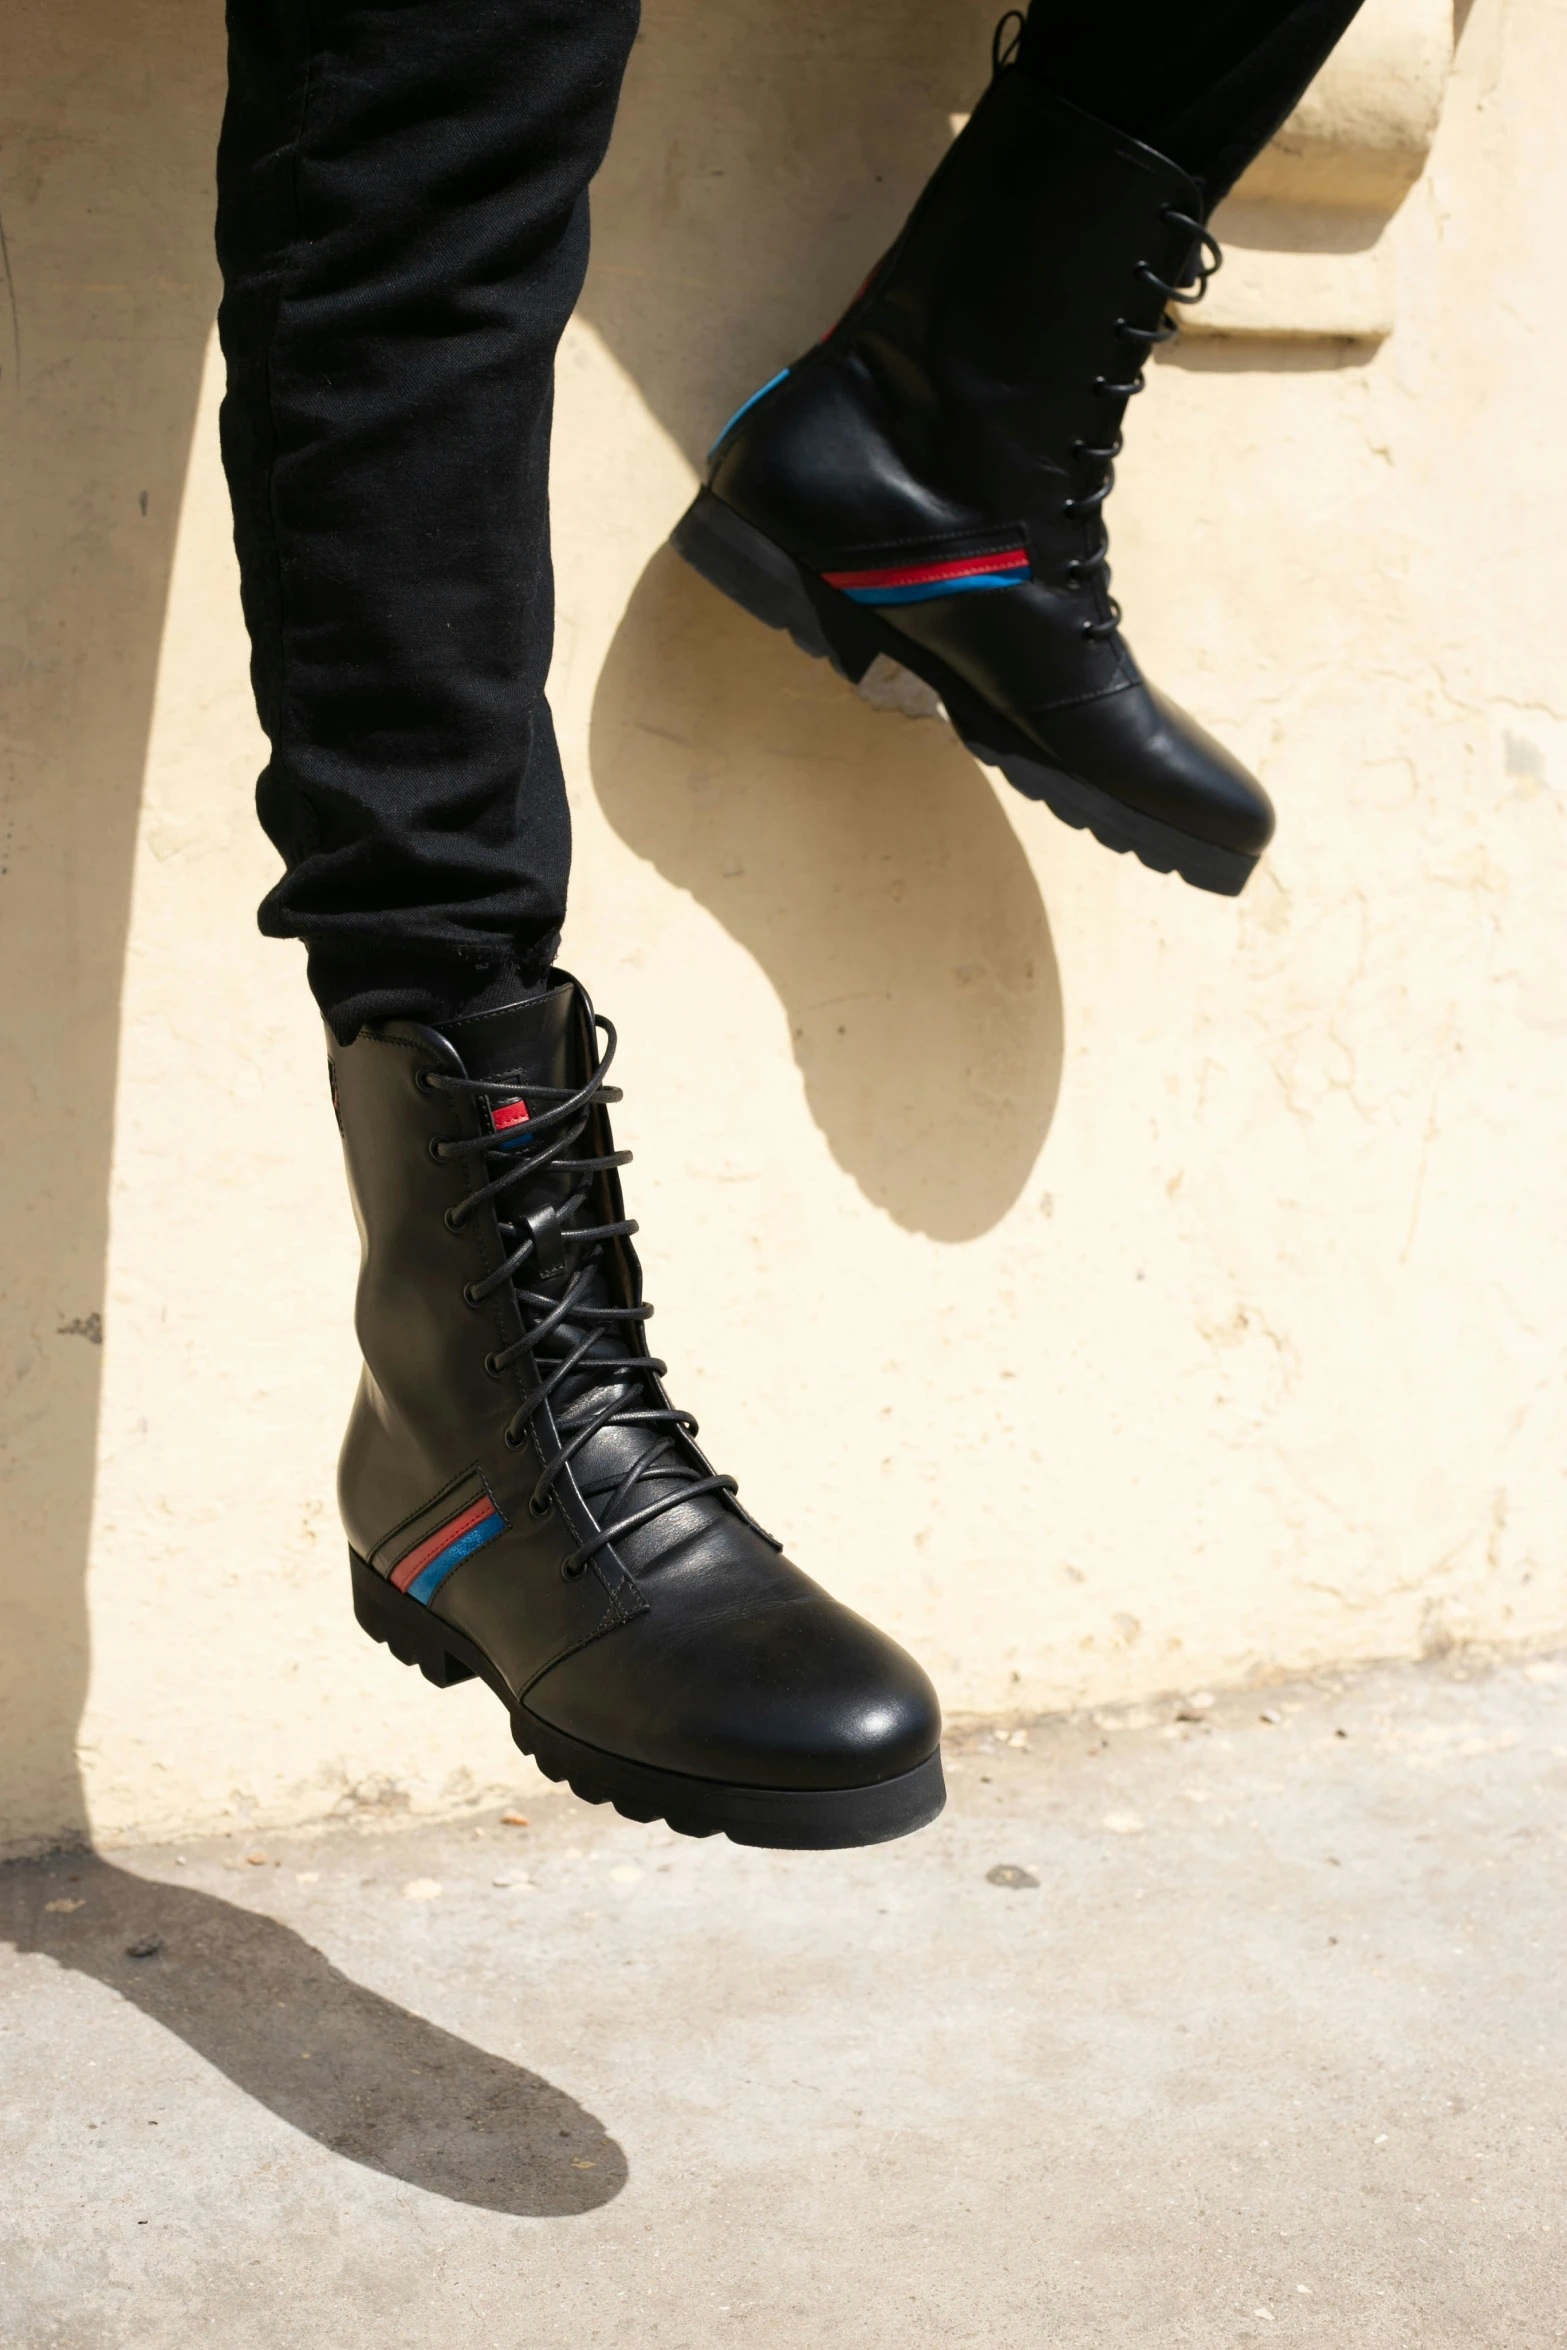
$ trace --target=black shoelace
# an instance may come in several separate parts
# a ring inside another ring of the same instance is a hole
[[[567,1155],[585,1132],[595,1105],[620,1102],[621,1090],[604,1082],[617,1045],[613,1023],[594,1015],[607,1046],[592,1076],[577,1090],[549,1087],[513,1078],[474,1079],[428,1068],[417,1079],[425,1090],[466,1094],[491,1109],[525,1096],[529,1119],[516,1140],[494,1134],[431,1143],[434,1158],[472,1160],[489,1178],[445,1214],[456,1230],[486,1201],[495,1202],[505,1257],[488,1275],[464,1287],[465,1302],[476,1308],[510,1282],[523,1319],[523,1339],[486,1357],[486,1370],[497,1379],[530,1354],[537,1378],[504,1430],[508,1447],[519,1449],[542,1410],[550,1403],[558,1442],[553,1450],[540,1441],[541,1469],[528,1503],[534,1517],[548,1516],[558,1480],[595,1436],[612,1427],[659,1431],[623,1472],[591,1485],[573,1470],[599,1530],[563,1560],[563,1573],[580,1576],[595,1553],[701,1495],[738,1492],[734,1478],[705,1472],[668,1439],[677,1431],[694,1440],[699,1426],[692,1415],[669,1405],[658,1385],[668,1366],[654,1356],[604,1348],[652,1316],[649,1304],[612,1304],[605,1250],[639,1229],[632,1218],[582,1226],[573,1221],[589,1203],[595,1178],[630,1162],[629,1150],[582,1158]],[[529,1209],[507,1199],[548,1170],[573,1179],[566,1198]],[[669,1486],[649,1500],[637,1500],[638,1487]],[[565,1279],[560,1294],[528,1283]]]
[[[1193,241],[1193,278],[1178,285],[1167,282],[1144,260],[1137,262],[1135,274],[1157,289],[1166,302],[1188,307],[1201,300],[1215,271],[1222,265],[1222,247],[1207,225],[1169,204],[1161,210],[1162,219],[1187,230]],[[1087,487],[1064,501],[1062,511],[1071,517],[1100,512],[1115,483],[1114,462],[1124,447],[1124,435],[1118,430],[1110,444],[1072,443],[1072,457],[1100,470],[1085,476]],[[1144,367],[1150,350],[1171,340],[1179,329],[1166,310],[1156,328],[1141,328],[1122,318],[1116,319],[1114,332],[1141,347],[1139,366],[1131,378],[1119,381],[1097,376],[1092,387],[1096,395],[1125,402],[1145,389]],[[1098,547],[1066,564],[1068,586],[1080,587],[1086,574],[1101,573],[1109,616],[1082,624],[1080,634],[1087,639],[1102,640],[1115,634],[1122,617],[1122,607],[1109,591],[1109,538],[1103,531]]]

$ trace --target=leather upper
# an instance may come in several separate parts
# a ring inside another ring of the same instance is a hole
[[[1021,585],[878,609],[879,628],[931,656],[1001,721],[995,748],[1025,747],[1182,830],[1251,853],[1272,834],[1273,810],[1252,777],[1169,700],[1153,695],[1117,631],[1103,571],[1090,562],[1104,535],[1100,510],[1073,504],[1101,475],[1085,452],[1113,445],[1142,360],[1166,309],[1163,290],[1188,276],[1203,196],[1180,167],[1093,119],[1013,68],[1000,71],[918,202],[900,237],[838,326],[721,438],[709,474],[712,493],[816,575],[982,551],[1010,532],[1027,544],[1031,577]]]
[[[421,1090],[420,1073],[435,1070],[559,1087],[580,1085],[597,1065],[590,1009],[577,983],[564,979],[535,1001],[432,1029],[401,1022],[365,1029],[350,1047],[331,1046],[334,1084],[363,1256],[355,1320],[366,1364],[340,1461],[340,1501],[351,1546],[378,1565],[431,1519],[433,1501],[476,1471],[506,1522],[504,1532],[461,1562],[434,1595],[431,1609],[475,1641],[528,1710],[571,1737],[658,1768],[764,1787],[822,1788],[876,1783],[918,1766],[939,1742],[939,1710],[927,1678],[900,1649],[796,1569],[727,1494],[700,1494],[591,1555],[580,1574],[563,1571],[573,1550],[600,1529],[588,1494],[625,1474],[653,1445],[688,1478],[708,1465],[683,1431],[607,1424],[582,1445],[542,1520],[529,1507],[559,1429],[548,1404],[515,1450],[506,1430],[538,1382],[531,1354],[497,1378],[485,1364],[523,1336],[523,1319],[510,1281],[477,1307],[463,1298],[507,1253],[494,1203],[473,1208],[455,1231],[446,1215],[483,1183],[493,1160],[438,1163],[431,1145],[485,1132],[485,1110],[469,1095]],[[555,1402],[580,1417],[663,1394],[650,1371],[631,1383],[584,1369]],[[628,1241],[604,1248],[590,1295],[638,1302],[641,1272]],[[548,1168],[507,1193],[511,1221],[566,1197],[573,1178]],[[619,1176],[599,1173],[584,1213],[594,1225],[622,1219]],[[622,1324],[600,1350],[608,1357],[648,1353],[638,1328]],[[611,1150],[607,1112],[597,1103],[582,1154]],[[553,1290],[560,1295],[580,1260],[574,1245]]]

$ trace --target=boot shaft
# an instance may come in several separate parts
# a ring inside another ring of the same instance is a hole
[[[711,485],[717,495],[754,518],[788,512],[804,560],[838,558],[846,544],[883,553],[900,541],[962,540],[1002,516],[1022,527],[1059,531],[1062,501],[1080,482],[1080,451],[1112,445],[1141,363],[1160,330],[1168,294],[1192,273],[1202,193],[1179,167],[1051,94],[1013,67],[1002,68],[923,193],[900,237],[837,325],[719,445]]]
[[[491,1280],[509,1253],[496,1200],[479,1198],[509,1141],[518,1145],[558,1096],[586,1084],[598,1063],[590,1007],[573,983],[519,1006],[453,1023],[447,1033],[414,1023],[386,1022],[364,1030],[350,1047],[331,1046],[333,1092],[362,1252],[355,1323],[366,1367],[340,1464],[340,1496],[352,1531],[373,1539],[367,1508],[386,1518],[389,1494],[407,1495],[410,1508],[469,1456],[502,1464],[508,1483],[524,1488],[539,1469],[540,1446],[508,1444],[506,1435],[537,1379],[526,1355],[498,1372],[495,1358],[518,1347],[524,1331],[512,1282]],[[503,1213],[538,1239],[530,1286],[559,1295],[578,1267],[579,1247],[559,1235],[555,1218],[582,1181],[554,1164],[508,1188]],[[628,1240],[602,1247],[591,1284],[595,1302],[638,1303],[641,1271]],[[624,1220],[618,1175],[611,1169],[593,1175],[578,1223],[613,1224]],[[608,1157],[613,1147],[606,1110],[596,1101],[571,1156]],[[442,1077],[508,1081],[484,1095],[431,1082]]]
[[[1132,380],[1164,313],[1165,289],[1188,275],[1202,193],[1179,167],[1050,93],[1015,67],[1003,67],[922,195],[898,242],[829,339],[829,347],[850,354],[934,435],[930,458],[992,508],[1009,492],[1028,508],[1044,473],[1061,468],[1074,443],[1106,442],[1118,426],[1126,400],[1110,387]]]

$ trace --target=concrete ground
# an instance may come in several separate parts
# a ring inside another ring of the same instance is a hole
[[[0,1885],[0,2340],[8,2350],[252,2350],[500,2345],[537,2350],[934,2345],[953,2350],[1165,2350],[1277,2341],[1326,2350],[1541,2350],[1567,2341],[1566,1664],[1449,1661],[1251,1694],[955,1740],[948,1813],[921,1837],[864,1854],[773,1856],[638,1828],[531,1783],[523,1828],[489,1812],[445,1825],[384,1823],[11,1866]]]

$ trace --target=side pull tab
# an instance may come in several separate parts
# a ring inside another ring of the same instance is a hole
[[[525,1212],[522,1219],[533,1240],[533,1269],[540,1278],[551,1279],[564,1275],[567,1269],[567,1244],[559,1223],[557,1211],[553,1205],[545,1204]]]

